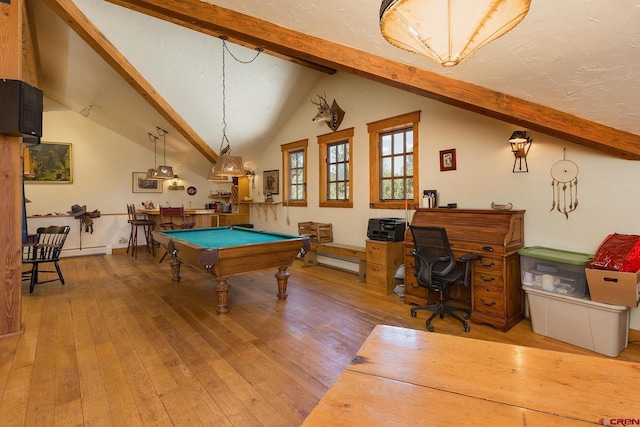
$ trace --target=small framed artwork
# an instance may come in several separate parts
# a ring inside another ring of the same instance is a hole
[[[30,162],[30,165],[25,165],[25,170],[32,170],[33,174],[24,177],[24,182],[29,183],[55,183],[70,184],[73,182],[72,171],[72,147],[71,143],[57,143],[43,142],[28,148],[28,156],[25,155],[24,162]]]
[[[456,149],[450,149],[448,150],[444,150],[440,151],[440,171],[445,171],[456,170]]]
[[[263,193],[265,194],[269,193],[273,195],[274,194],[279,194],[279,170],[272,170],[268,171],[263,171]]]
[[[163,193],[163,180],[147,179],[147,172],[132,172],[132,192],[137,193]]]

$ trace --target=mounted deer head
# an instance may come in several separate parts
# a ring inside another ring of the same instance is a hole
[[[344,117],[345,113],[339,106],[334,98],[332,105],[330,107],[326,100],[326,96],[323,92],[323,95],[317,95],[318,101],[310,100],[313,104],[318,106],[318,112],[312,119],[313,122],[319,122],[324,121],[332,131],[336,131],[339,127]]]

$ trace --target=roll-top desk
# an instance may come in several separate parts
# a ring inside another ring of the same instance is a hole
[[[466,254],[473,253],[482,255],[482,259],[474,261],[472,265],[472,279],[470,287],[456,286],[451,289],[451,297],[471,302],[471,321],[475,323],[486,323],[502,331],[507,331],[524,318],[523,295],[520,277],[520,260],[517,251],[524,246],[524,210],[425,209],[417,209],[411,221],[411,225],[432,226],[444,227],[456,258]],[[428,305],[436,302],[438,294],[418,284],[414,274],[414,259],[411,253],[414,248],[411,232],[408,228],[405,235],[405,293],[404,302],[408,304]]]

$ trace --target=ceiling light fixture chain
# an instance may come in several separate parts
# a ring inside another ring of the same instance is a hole
[[[157,143],[158,137],[148,132],[148,137],[150,141],[150,142],[154,144],[154,159],[153,168],[148,170],[147,178],[152,179],[153,179],[157,169]]]
[[[154,143],[154,164],[153,169],[149,169],[147,175],[147,179],[158,179],[156,180],[172,179],[174,175],[172,166],[166,165],[166,136],[169,132],[157,126],[156,127],[156,131],[159,136],[154,135],[148,132],[148,136],[151,142]],[[164,161],[163,165],[157,165],[157,142],[161,136],[163,140],[163,157]]]
[[[166,136],[168,133],[169,132],[157,126],[156,127],[157,132],[163,139],[163,153],[164,165],[166,165],[167,164],[166,159]]]
[[[218,160],[211,171],[213,175],[218,175],[223,177],[228,176],[243,176],[245,173],[241,156],[230,156],[231,151],[230,142],[226,133],[227,128],[226,113],[226,51],[230,54],[233,59],[242,64],[248,64],[253,62],[263,50],[260,48],[256,48],[257,53],[253,58],[247,61],[241,61],[229,50],[226,42],[227,36],[220,36],[222,43],[222,135]]]
[[[220,148],[219,155],[229,154],[231,150],[229,141],[226,132],[227,125],[226,120],[226,70],[225,51],[227,50],[226,43],[226,39],[223,38],[222,67],[222,138]],[[227,146],[226,150],[223,154],[223,147],[226,140]]]

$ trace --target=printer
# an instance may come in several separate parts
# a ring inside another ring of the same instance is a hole
[[[398,218],[371,218],[368,223],[367,236],[370,240],[391,241],[395,242],[404,240],[404,235],[406,227],[406,222]]]

